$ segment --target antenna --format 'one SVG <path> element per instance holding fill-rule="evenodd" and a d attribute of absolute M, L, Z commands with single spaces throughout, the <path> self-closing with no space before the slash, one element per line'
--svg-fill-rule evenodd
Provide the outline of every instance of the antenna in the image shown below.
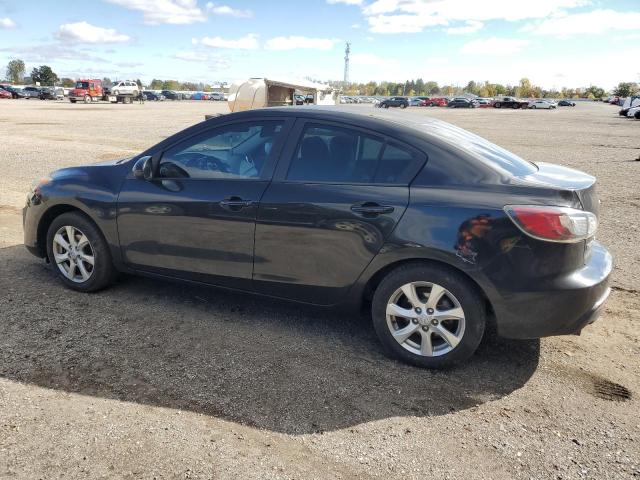
<path fill-rule="evenodd" d="M 344 77 L 343 81 L 345 85 L 349 83 L 349 60 L 350 48 L 351 44 L 350 42 L 346 42 L 345 54 L 344 61 Z"/>

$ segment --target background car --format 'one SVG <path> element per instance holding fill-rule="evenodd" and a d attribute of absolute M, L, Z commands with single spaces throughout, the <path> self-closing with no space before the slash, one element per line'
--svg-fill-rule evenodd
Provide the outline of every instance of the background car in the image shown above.
<path fill-rule="evenodd" d="M 554 109 L 556 108 L 556 104 L 549 101 L 540 99 L 541 100 L 536 100 L 529 103 L 528 108 L 533 109 Z"/>
<path fill-rule="evenodd" d="M 461 98 L 455 98 L 450 101 L 447 105 L 447 107 L 452 108 L 476 108 L 478 104 L 473 100 L 466 98 L 459 97 Z"/>
<path fill-rule="evenodd" d="M 23 90 L 26 99 L 35 98 L 39 98 L 41 89 L 40 87 L 30 86 L 26 86 Z"/>
<path fill-rule="evenodd" d="M 223 101 L 224 99 L 224 94 L 221 92 L 211 92 L 210 95 L 210 100 L 217 101 Z"/>
<path fill-rule="evenodd" d="M 3 85 L 0 87 L 11 93 L 13 99 L 25 98 L 26 94 L 24 93 L 23 89 L 9 85 Z"/>
<path fill-rule="evenodd" d="M 448 103 L 448 99 L 443 97 L 435 97 L 424 101 L 424 105 L 421 106 L 438 107 L 446 107 Z"/>
<path fill-rule="evenodd" d="M 496 99 L 493 103 L 494 108 L 513 108 L 511 109 L 528 108 L 529 102 L 525 100 L 521 100 L 514 97 L 503 97 Z"/>
<path fill-rule="evenodd" d="M 0 89 L 0 99 L 11 99 L 13 98 L 11 92 L 8 91 L 1 88 Z"/>
<path fill-rule="evenodd" d="M 193 92 L 190 99 L 193 100 L 209 100 L 209 96 L 207 93 L 203 92 Z"/>
<path fill-rule="evenodd" d="M 412 106 L 420 106 L 424 99 L 420 97 L 413 97 L 409 99 L 409 105 Z"/>
<path fill-rule="evenodd" d="M 488 108 L 493 106 L 492 101 L 491 99 L 478 97 L 474 99 L 477 104 L 478 109 L 479 108 Z"/>
<path fill-rule="evenodd" d="M 162 90 L 161 93 L 166 99 L 171 100 L 181 100 L 183 99 L 182 94 L 179 93 L 171 90 Z"/>
<path fill-rule="evenodd" d="M 153 91 L 142 91 L 143 95 L 144 95 L 146 100 L 151 101 L 161 101 L 165 99 L 165 97 L 161 94 L 157 93 Z"/>
<path fill-rule="evenodd" d="M 111 92 L 115 95 L 130 95 L 137 96 L 139 92 L 139 88 L 137 83 L 133 81 L 121 81 L 113 84 L 111 88 Z"/>
<path fill-rule="evenodd" d="M 62 88 L 58 87 L 41 87 L 38 98 L 42 100 L 58 100 L 64 98 L 64 92 Z"/>
<path fill-rule="evenodd" d="M 378 106 L 381 108 L 387 108 L 394 107 L 405 108 L 410 105 L 409 99 L 406 97 L 400 96 L 396 96 L 383 100 Z"/>
<path fill-rule="evenodd" d="M 557 105 L 560 106 L 568 106 L 575 107 L 576 103 L 572 101 L 566 100 L 560 100 Z"/>

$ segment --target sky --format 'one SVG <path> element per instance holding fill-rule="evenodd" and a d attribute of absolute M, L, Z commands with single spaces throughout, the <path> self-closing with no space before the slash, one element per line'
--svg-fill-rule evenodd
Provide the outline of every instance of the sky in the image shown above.
<path fill-rule="evenodd" d="M 463 86 L 471 80 L 515 84 L 524 76 L 544 88 L 600 86 L 609 89 L 622 81 L 640 81 L 640 0 L 297 0 L 255 1 L 245 0 L 88 0 L 77 2 L 63 0 L 0 0 L 0 69 L 13 58 L 24 59 L 28 73 L 35 67 L 46 63 L 61 77 L 81 78 L 142 79 L 145 83 L 155 78 L 212 83 L 258 77 L 342 80 L 345 42 L 351 42 L 350 81 L 402 81 L 416 78 Z"/>

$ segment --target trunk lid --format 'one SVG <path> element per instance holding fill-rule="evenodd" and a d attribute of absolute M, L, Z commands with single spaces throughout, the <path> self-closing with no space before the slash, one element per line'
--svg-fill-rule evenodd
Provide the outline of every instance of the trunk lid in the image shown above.
<path fill-rule="evenodd" d="M 583 209 L 598 215 L 599 203 L 595 187 L 596 183 L 596 178 L 588 174 L 581 171 L 558 165 L 542 162 L 536 163 L 538 168 L 537 172 L 520 178 L 528 183 L 574 192 L 581 204 Z"/>

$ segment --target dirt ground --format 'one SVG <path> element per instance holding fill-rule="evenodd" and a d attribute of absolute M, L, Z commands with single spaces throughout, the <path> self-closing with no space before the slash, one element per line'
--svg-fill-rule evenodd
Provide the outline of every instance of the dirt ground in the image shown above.
<path fill-rule="evenodd" d="M 31 182 L 57 168 L 130 155 L 226 106 L 216 102 L 169 102 L 140 105 L 87 105 L 19 100 L 0 102 L 0 438 L 0 479 L 88 478 L 283 479 L 331 478 L 546 479 L 640 479 L 640 257 L 637 239 L 640 227 L 640 122 L 618 118 L 616 107 L 591 102 L 553 111 L 410 109 L 404 114 L 434 116 L 469 129 L 530 160 L 555 162 L 597 175 L 602 206 L 599 238 L 615 255 L 614 291 L 600 320 L 577 336 L 521 342 L 488 338 L 469 364 L 448 372 L 429 372 L 384 358 L 367 319 L 222 291 L 127 277 L 105 292 L 89 295 L 64 290 L 44 262 L 28 254 L 23 246 L 20 210 Z"/>

